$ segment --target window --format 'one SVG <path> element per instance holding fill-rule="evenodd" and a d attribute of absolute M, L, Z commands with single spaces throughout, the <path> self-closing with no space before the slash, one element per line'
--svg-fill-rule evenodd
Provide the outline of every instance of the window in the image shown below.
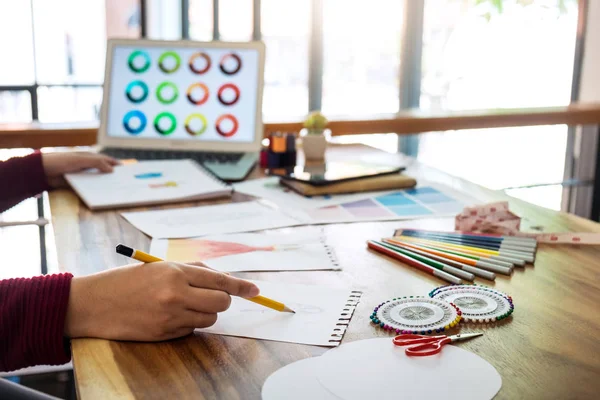
<path fill-rule="evenodd" d="M 190 0 L 189 5 L 189 12 L 188 16 L 189 22 L 189 35 L 191 40 L 206 41 L 210 41 L 213 37 L 213 0 Z"/>
<path fill-rule="evenodd" d="M 218 0 L 219 14 L 219 26 L 220 40 L 227 41 L 249 41 L 252 39 L 253 27 L 253 1 L 247 0 Z"/>
<path fill-rule="evenodd" d="M 517 0 L 465 2 L 450 0 L 426 0 L 424 13 L 421 108 L 432 110 L 458 110 L 555 106 L 568 104 L 570 100 L 578 12 L 576 0 L 554 1 L 521 1 Z M 495 189 L 563 181 L 567 134 L 567 126 L 537 126 L 527 127 L 443 132 L 421 135 L 418 159 L 453 174 Z M 560 184 L 537 189 L 510 191 L 514 195 L 550 208 L 560 209 L 562 193 Z"/>
<path fill-rule="evenodd" d="M 0 41 L 0 51 L 4 54 L 11 54 L 10 61 L 0 65 L 0 122 L 28 122 L 34 120 L 45 122 L 63 122 L 96 120 L 98 116 L 102 95 L 101 87 L 104 76 L 106 37 L 139 37 L 140 32 L 139 15 L 139 0 L 89 0 L 84 2 L 77 0 L 36 0 L 24 1 L 0 0 L 0 35 L 15 39 Z"/>
<path fill-rule="evenodd" d="M 263 114 L 267 120 L 274 120 L 289 117 L 302 117 L 308 112 L 308 67 L 310 32 L 310 2 L 305 0 L 293 0 L 283 2 L 279 0 L 261 0 L 261 27 L 262 39 L 266 46 L 265 82 L 263 100 Z"/>
<path fill-rule="evenodd" d="M 367 2 L 359 0 L 323 0 L 323 21 L 324 51 L 322 109 L 324 113 L 332 115 L 360 114 L 364 115 L 397 112 L 399 108 L 399 87 L 400 35 L 403 17 L 402 2 L 397 0 L 382 0 L 375 2 Z"/>

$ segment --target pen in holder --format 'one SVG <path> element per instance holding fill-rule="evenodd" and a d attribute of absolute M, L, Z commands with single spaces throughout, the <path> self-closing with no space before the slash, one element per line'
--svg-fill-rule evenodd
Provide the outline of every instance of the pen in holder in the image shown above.
<path fill-rule="evenodd" d="M 264 148 L 261 154 L 261 166 L 270 169 L 291 168 L 295 166 L 297 161 L 296 136 L 294 133 L 285 133 L 277 132 L 269 135 L 269 144 L 268 148 Z"/>

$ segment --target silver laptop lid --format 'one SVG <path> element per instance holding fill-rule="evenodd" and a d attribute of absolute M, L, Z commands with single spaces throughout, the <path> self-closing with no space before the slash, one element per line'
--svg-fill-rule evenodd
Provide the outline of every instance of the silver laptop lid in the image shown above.
<path fill-rule="evenodd" d="M 109 147 L 238 152 L 259 151 L 263 134 L 262 117 L 262 99 L 264 76 L 265 48 L 262 42 L 243 43 L 139 40 L 108 40 L 104 92 L 98 142 L 102 147 Z"/>

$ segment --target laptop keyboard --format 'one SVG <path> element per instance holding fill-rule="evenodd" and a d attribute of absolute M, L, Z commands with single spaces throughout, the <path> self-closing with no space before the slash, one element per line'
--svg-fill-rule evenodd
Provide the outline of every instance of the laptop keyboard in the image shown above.
<path fill-rule="evenodd" d="M 120 159 L 157 160 L 174 159 L 192 159 L 200 163 L 237 163 L 245 153 L 222 153 L 182 151 L 164 150 L 113 148 L 104 148 L 101 153 Z"/>

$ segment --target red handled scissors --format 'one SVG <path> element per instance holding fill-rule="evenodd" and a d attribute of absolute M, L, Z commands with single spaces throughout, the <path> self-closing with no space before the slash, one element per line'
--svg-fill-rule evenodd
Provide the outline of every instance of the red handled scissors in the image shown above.
<path fill-rule="evenodd" d="M 398 346 L 411 346 L 405 349 L 405 351 L 408 356 L 427 356 L 437 354 L 441 351 L 442 346 L 453 342 L 465 340 L 483 335 L 483 333 L 466 333 L 449 336 L 444 335 L 434 336 L 428 336 L 413 334 L 402 334 L 397 336 L 393 339 L 393 343 Z"/>

